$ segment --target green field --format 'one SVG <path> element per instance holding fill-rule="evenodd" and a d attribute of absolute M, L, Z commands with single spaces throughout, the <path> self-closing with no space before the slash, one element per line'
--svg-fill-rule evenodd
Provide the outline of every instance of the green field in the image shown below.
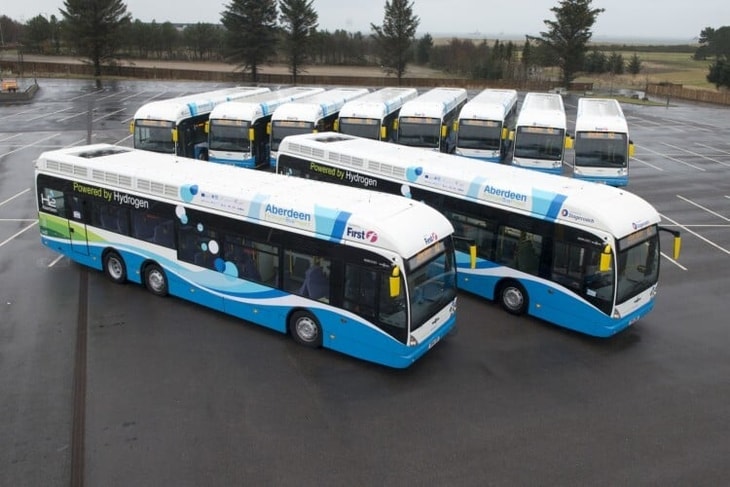
<path fill-rule="evenodd" d="M 605 88 L 609 84 L 619 87 L 641 88 L 648 83 L 661 83 L 665 82 L 679 84 L 690 87 L 715 90 L 715 86 L 706 80 L 711 61 L 694 61 L 690 53 L 680 52 L 659 52 L 647 51 L 643 52 L 637 49 L 636 53 L 642 64 L 641 72 L 636 75 L 625 74 L 621 75 L 604 75 L 592 77 L 580 77 L 575 81 L 584 82 L 592 81 L 599 87 Z M 633 52 L 622 51 L 622 56 L 627 63 L 633 55 Z"/>

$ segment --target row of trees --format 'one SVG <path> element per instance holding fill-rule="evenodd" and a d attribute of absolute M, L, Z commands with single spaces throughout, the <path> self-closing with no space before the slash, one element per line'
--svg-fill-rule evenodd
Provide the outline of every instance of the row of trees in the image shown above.
<path fill-rule="evenodd" d="M 376 63 L 400 81 L 408 64 L 415 61 L 452 72 L 488 79 L 516 78 L 527 72 L 529 63 L 555 63 L 561 68 L 564 84 L 569 83 L 583 67 L 583 59 L 591 28 L 602 9 L 591 9 L 591 0 L 562 0 L 552 10 L 556 20 L 544 20 L 549 30 L 542 32 L 531 55 L 523 49 L 521 60 L 517 46 L 512 43 L 494 43 L 453 40 L 448 46 L 434 46 L 429 34 L 418 40 L 414 36 L 421 20 L 414 12 L 414 2 L 406 0 L 386 0 L 382 25 L 371 24 L 372 35 L 352 34 L 337 30 L 334 34 L 318 31 L 318 17 L 311 0 L 232 0 L 221 15 L 221 25 L 201 24 L 191 25 L 180 31 L 170 23 L 148 24 L 132 20 L 123 0 L 64 0 L 60 20 L 53 16 L 47 19 L 40 15 L 30 20 L 25 27 L 23 42 L 25 51 L 59 53 L 73 49 L 73 53 L 88 58 L 94 66 L 96 75 L 100 77 L 102 64 L 112 62 L 121 55 L 170 58 L 223 59 L 252 74 L 254 81 L 262 64 L 273 60 L 287 62 L 295 79 L 305 65 L 312 62 L 361 64 Z"/>
<path fill-rule="evenodd" d="M 523 79 L 540 66 L 558 66 L 563 84 L 567 86 L 580 72 L 621 74 L 626 71 L 637 75 L 642 64 L 636 54 L 627 63 L 621 54 L 614 52 L 609 55 L 597 49 L 589 52 L 592 27 L 604 9 L 592 7 L 592 0 L 561 0 L 551 10 L 555 19 L 544 20 L 547 29 L 537 37 L 527 37 L 523 44 L 452 39 L 448 44 L 435 46 L 429 33 L 418 39 L 414 36 L 421 20 L 414 13 L 414 2 L 407 0 L 386 0 L 382 25 L 371 24 L 372 33 L 368 35 L 337 30 L 333 33 L 318 30 L 318 16 L 311 0 L 232 0 L 221 15 L 219 25 L 200 23 L 179 28 L 167 22 L 161 24 L 132 21 L 123 0 L 64 0 L 60 18 L 39 15 L 21 26 L 6 17 L 0 17 L 0 32 L 6 33 L 4 41 L 21 40 L 25 52 L 70 53 L 88 58 L 94 66 L 96 75 L 100 77 L 102 65 L 124 56 L 150 58 L 224 60 L 241 68 L 256 80 L 260 65 L 271 61 L 287 63 L 295 80 L 307 64 L 377 64 L 400 81 L 409 63 L 416 63 L 479 79 Z M 721 86 L 728 86 L 728 52 L 730 48 L 730 27 L 708 28 L 702 31 L 696 57 L 715 59 L 707 79 Z"/>

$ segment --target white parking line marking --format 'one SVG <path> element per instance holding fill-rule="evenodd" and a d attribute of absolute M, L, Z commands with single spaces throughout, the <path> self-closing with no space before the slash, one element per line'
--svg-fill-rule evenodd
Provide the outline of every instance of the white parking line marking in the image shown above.
<path fill-rule="evenodd" d="M 682 200 L 715 216 L 728 222 L 730 222 L 730 218 L 728 218 L 697 203 L 691 200 L 680 195 L 677 195 L 678 198 Z"/>
<path fill-rule="evenodd" d="M 664 171 L 664 169 L 658 166 L 656 166 L 641 159 L 634 157 L 630 158 L 630 162 L 634 162 L 635 161 L 650 167 L 659 171 Z"/>
<path fill-rule="evenodd" d="M 31 189 L 32 188 L 28 188 L 7 199 L 1 202 L 0 203 L 0 207 L 20 196 L 30 191 Z"/>
<path fill-rule="evenodd" d="M 641 146 L 641 150 L 646 150 L 662 157 L 669 159 L 686 166 L 691 167 L 705 173 L 706 169 L 694 165 L 681 160 L 648 148 L 649 147 Z M 640 146 L 636 146 L 638 150 Z"/>
<path fill-rule="evenodd" d="M 688 227 L 680 224 L 674 220 L 662 214 L 661 216 L 671 222 L 678 227 L 701 240 L 720 251 L 730 256 L 730 250 L 726 249 L 704 237 L 694 232 Z"/>
<path fill-rule="evenodd" d="M 61 254 L 55 259 L 49 263 L 47 267 L 50 268 L 52 267 L 65 257 L 65 256 Z"/>
<path fill-rule="evenodd" d="M 730 167 L 730 164 L 722 162 L 716 159 L 697 153 L 681 147 L 676 146 L 663 142 L 662 143 L 666 146 L 686 152 L 688 154 L 708 160 L 712 162 L 715 162 L 726 167 Z"/>
<path fill-rule="evenodd" d="M 33 223 L 32 223 L 8 238 L 2 242 L 0 242 L 0 247 L 2 247 L 31 228 L 38 224 L 38 220 L 34 220 Z"/>
<path fill-rule="evenodd" d="M 18 148 L 9 152 L 4 153 L 0 154 L 0 158 L 20 151 L 31 147 L 36 146 L 41 142 L 52 138 L 61 135 L 61 133 L 59 132 L 49 136 L 39 139 L 32 143 Z"/>

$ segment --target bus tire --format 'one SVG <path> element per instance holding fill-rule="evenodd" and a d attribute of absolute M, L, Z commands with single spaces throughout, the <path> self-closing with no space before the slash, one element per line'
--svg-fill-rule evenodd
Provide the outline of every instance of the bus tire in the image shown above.
<path fill-rule="evenodd" d="M 322 331 L 321 326 L 314 315 L 307 311 L 299 310 L 291 314 L 288 325 L 289 331 L 294 341 L 301 345 L 311 348 L 318 348 L 322 346 Z"/>
<path fill-rule="evenodd" d="M 165 272 L 158 264 L 150 263 L 144 269 L 144 282 L 147 289 L 156 296 L 166 296 L 168 293 L 168 284 Z"/>
<path fill-rule="evenodd" d="M 502 308 L 509 313 L 515 315 L 522 315 L 527 312 L 529 304 L 529 297 L 523 286 L 516 281 L 509 280 L 500 287 L 499 298 Z"/>
<path fill-rule="evenodd" d="M 117 251 L 110 250 L 104 254 L 103 261 L 103 268 L 106 275 L 112 282 L 119 284 L 126 282 L 127 276 L 126 266 L 123 259 Z"/>

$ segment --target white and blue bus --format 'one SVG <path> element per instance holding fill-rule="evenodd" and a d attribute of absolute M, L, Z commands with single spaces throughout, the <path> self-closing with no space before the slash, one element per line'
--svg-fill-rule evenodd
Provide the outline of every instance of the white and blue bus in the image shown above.
<path fill-rule="evenodd" d="M 396 196 L 278 175 L 265 171 L 249 171 L 242 177 L 242 169 L 190 159 L 176 158 L 118 146 L 102 144 L 44 152 L 36 162 L 35 177 L 42 244 L 78 263 L 104 272 L 113 283 L 136 282 L 157 296 L 173 295 L 292 336 L 296 342 L 313 347 L 323 347 L 391 367 L 407 367 L 439 342 L 455 325 L 456 275 L 452 225 L 441 214 L 424 204 Z"/>
<path fill-rule="evenodd" d="M 395 136 L 393 129 L 400 110 L 404 103 L 417 97 L 418 93 L 415 88 L 387 87 L 345 103 L 339 113 L 339 117 L 334 130 L 347 134 L 378 140 L 390 141 Z"/>
<path fill-rule="evenodd" d="M 424 202 L 441 211 L 455 226 L 459 288 L 500 303 L 505 310 L 514 314 L 525 313 L 577 332 L 600 337 L 611 336 L 636 322 L 653 308 L 659 279 L 660 255 L 660 215 L 649 203 L 635 195 L 613 187 L 496 164 L 486 170 L 483 162 L 460 156 L 443 154 L 338 134 L 317 134 L 287 138 L 281 145 L 277 169 L 280 173 L 399 194 Z M 680 240 L 678 231 L 674 233 L 674 259 L 678 257 Z"/>
<path fill-rule="evenodd" d="M 250 168 L 269 166 L 269 135 L 267 131 L 273 113 L 277 108 L 285 103 L 325 91 L 322 87 L 289 87 L 240 100 L 223 103 L 217 106 L 211 111 L 206 128 L 208 135 L 208 161 Z"/>
<path fill-rule="evenodd" d="M 368 90 L 364 88 L 353 88 L 343 87 L 332 89 L 291 102 L 282 105 L 276 109 L 272 115 L 270 133 L 270 168 L 274 169 L 276 162 L 276 152 L 283 138 L 292 135 L 330 131 L 334 130 L 336 120 L 343 105 L 349 101 L 368 94 Z"/>
<path fill-rule="evenodd" d="M 519 167 L 537 170 L 554 174 L 562 174 L 565 151 L 572 147 L 572 141 L 567 132 L 567 121 L 562 96 L 555 93 L 543 93 L 531 92 L 526 94 L 522 103 L 513 136 L 513 153 L 512 164 Z"/>
<path fill-rule="evenodd" d="M 454 153 L 455 143 L 453 131 L 454 125 L 460 110 L 467 100 L 467 90 L 460 88 L 439 87 L 430 90 L 420 95 L 415 99 L 405 103 L 401 108 L 397 122 L 397 135 L 396 142 L 401 145 L 424 148 L 447 153 Z"/>
<path fill-rule="evenodd" d="M 579 98 L 575 126 L 574 155 L 573 175 L 575 178 L 607 184 L 614 186 L 627 186 L 629 179 L 629 159 L 634 153 L 634 143 L 630 140 L 628 125 L 620 104 L 617 100 L 600 98 Z"/>
<path fill-rule="evenodd" d="M 205 125 L 210 113 L 216 105 L 227 101 L 236 100 L 270 91 L 270 88 L 241 86 L 168 99 L 149 102 L 137 110 L 130 125 L 130 131 L 133 135 L 133 146 L 138 149 L 199 159 L 207 159 L 207 135 L 205 131 Z"/>
<path fill-rule="evenodd" d="M 506 89 L 485 89 L 463 106 L 458 117 L 457 128 L 456 154 L 492 162 L 501 162 L 506 158 L 510 143 L 509 134 L 514 130 L 517 113 L 517 107 L 518 95 L 516 90 Z"/>

